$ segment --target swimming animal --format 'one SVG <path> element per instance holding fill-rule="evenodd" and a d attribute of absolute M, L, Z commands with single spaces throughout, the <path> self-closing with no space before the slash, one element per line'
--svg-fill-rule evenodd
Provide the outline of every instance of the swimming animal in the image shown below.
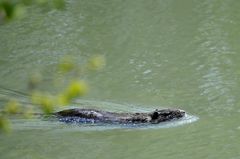
<path fill-rule="evenodd" d="M 155 111 L 146 113 L 124 113 L 110 112 L 101 110 L 91 109 L 84 109 L 75 108 L 71 109 L 68 109 L 64 110 L 54 113 L 54 114 L 60 121 L 69 122 L 90 123 L 119 123 L 124 124 L 133 123 L 135 124 L 140 123 L 144 123 L 157 124 L 163 122 L 181 118 L 185 116 L 185 111 L 178 109 L 162 109 L 160 110 L 156 109 Z"/>

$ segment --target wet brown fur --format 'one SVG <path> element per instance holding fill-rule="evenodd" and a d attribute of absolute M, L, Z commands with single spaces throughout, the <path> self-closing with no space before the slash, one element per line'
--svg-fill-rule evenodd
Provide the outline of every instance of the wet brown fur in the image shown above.
<path fill-rule="evenodd" d="M 146 113 L 122 113 L 110 112 L 101 110 L 91 109 L 84 109 L 74 108 L 72 109 L 68 109 L 60 111 L 55 113 L 56 116 L 60 118 L 67 117 L 77 117 L 87 119 L 92 119 L 97 121 L 109 123 L 109 122 L 128 123 L 150 123 L 155 124 L 166 121 L 169 121 L 173 119 L 177 119 L 182 117 L 185 116 L 185 111 L 178 109 L 168 109 L 156 110 L 152 112 Z"/>

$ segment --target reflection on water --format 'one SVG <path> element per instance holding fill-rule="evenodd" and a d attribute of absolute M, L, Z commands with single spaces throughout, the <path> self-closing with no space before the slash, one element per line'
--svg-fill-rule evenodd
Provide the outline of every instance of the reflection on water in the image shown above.
<path fill-rule="evenodd" d="M 130 129 L 111 129 L 99 131 L 83 128 L 87 131 L 79 131 L 80 126 L 72 125 L 67 125 L 57 122 L 39 119 L 27 121 L 18 119 L 14 120 L 14 131 L 11 136 L 0 136 L 0 150 L 1 158 L 137 158 L 183 158 L 205 158 L 232 159 L 239 158 L 239 112 L 240 96 L 239 92 L 240 58 L 239 54 L 240 48 L 239 42 L 240 32 L 239 27 L 240 3 L 236 0 L 187 0 L 183 1 L 171 0 L 126 1 L 118 0 L 112 2 L 95 0 L 85 1 L 69 0 L 65 11 L 61 12 L 57 11 L 44 12 L 34 7 L 29 8 L 31 15 L 22 21 L 16 21 L 0 27 L 0 85 L 5 87 L 0 89 L 0 108 L 8 98 L 16 98 L 27 105 L 26 82 L 30 73 L 37 72 L 44 72 L 44 88 L 52 90 L 50 83 L 54 69 L 59 59 L 67 55 L 72 55 L 81 63 L 93 54 L 104 54 L 107 61 L 107 67 L 101 72 L 85 76 L 92 88 L 90 94 L 73 104 L 78 107 L 83 106 L 115 111 L 146 111 L 158 108 L 168 107 L 186 110 L 194 118 L 183 121 L 191 121 L 190 124 L 181 124 L 162 129 Z M 191 122 L 197 118 L 193 116 L 200 117 L 197 122 Z"/>

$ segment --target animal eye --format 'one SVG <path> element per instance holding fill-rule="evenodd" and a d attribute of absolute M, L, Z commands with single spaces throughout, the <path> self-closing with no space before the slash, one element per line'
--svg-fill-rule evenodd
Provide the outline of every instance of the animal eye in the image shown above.
<path fill-rule="evenodd" d="M 159 116 L 157 112 L 155 112 L 152 114 L 152 118 L 153 120 L 158 118 L 158 116 Z"/>

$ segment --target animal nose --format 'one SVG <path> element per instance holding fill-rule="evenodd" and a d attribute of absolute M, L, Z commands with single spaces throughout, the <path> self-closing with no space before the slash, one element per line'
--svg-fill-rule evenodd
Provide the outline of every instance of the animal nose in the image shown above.
<path fill-rule="evenodd" d="M 178 110 L 182 113 L 185 113 L 185 111 L 180 109 Z"/>
<path fill-rule="evenodd" d="M 186 112 L 183 110 L 179 109 L 180 113 L 184 116 Z"/>

